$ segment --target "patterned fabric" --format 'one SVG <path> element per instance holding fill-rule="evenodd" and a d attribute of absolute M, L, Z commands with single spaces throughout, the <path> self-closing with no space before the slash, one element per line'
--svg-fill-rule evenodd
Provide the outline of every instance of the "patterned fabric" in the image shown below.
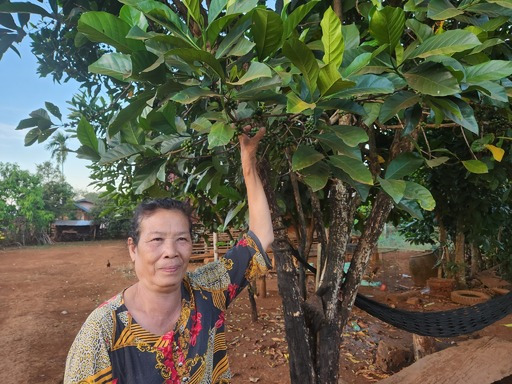
<path fill-rule="evenodd" d="M 248 279 L 252 279 L 266 272 L 270 266 L 270 262 L 255 235 L 249 231 L 222 259 L 198 268 L 193 272 L 187 273 L 182 284 L 182 310 L 174 330 L 160 336 L 155 335 L 142 328 L 130 315 L 124 303 L 122 292 L 101 305 L 91 313 L 79 332 L 67 357 L 64 384 L 78 383 L 83 384 L 95 383 L 108 384 L 176 384 L 180 383 L 199 384 L 222 384 L 231 382 L 231 375 L 228 363 L 224 324 L 224 314 L 230 303 L 248 283 Z"/>

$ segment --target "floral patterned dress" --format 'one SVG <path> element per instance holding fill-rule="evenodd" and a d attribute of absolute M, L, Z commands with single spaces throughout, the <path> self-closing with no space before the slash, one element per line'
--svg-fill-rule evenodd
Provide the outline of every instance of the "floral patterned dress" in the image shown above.
<path fill-rule="evenodd" d="M 250 231 L 219 261 L 208 264 L 186 274 L 182 284 L 182 309 L 178 322 L 173 330 L 161 336 L 155 335 L 142 328 L 130 315 L 124 303 L 122 292 L 101 305 L 92 312 L 76 337 L 67 358 L 64 384 L 79 383 L 144 384 L 176 384 L 180 383 L 199 384 L 231 383 L 231 375 L 228 362 L 224 323 L 225 311 L 230 303 L 252 279 L 265 273 L 270 267 L 269 260 L 256 236 Z"/>

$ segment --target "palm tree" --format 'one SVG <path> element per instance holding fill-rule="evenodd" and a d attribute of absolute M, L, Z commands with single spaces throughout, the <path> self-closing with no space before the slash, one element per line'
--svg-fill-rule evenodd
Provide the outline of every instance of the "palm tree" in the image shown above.
<path fill-rule="evenodd" d="M 71 150 L 67 147 L 66 142 L 72 136 L 66 135 L 59 131 L 56 135 L 52 136 L 51 141 L 44 148 L 51 151 L 51 158 L 56 158 L 57 162 L 61 167 L 61 175 L 64 179 L 64 173 L 63 169 L 64 163 L 67 157 L 67 155 Z"/>

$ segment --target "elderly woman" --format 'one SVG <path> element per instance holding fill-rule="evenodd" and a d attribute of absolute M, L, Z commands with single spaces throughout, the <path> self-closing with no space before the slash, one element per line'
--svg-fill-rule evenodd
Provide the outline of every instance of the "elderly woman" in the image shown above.
<path fill-rule="evenodd" d="M 247 191 L 249 214 L 249 231 L 225 257 L 188 273 L 187 268 L 192 250 L 191 224 L 189 208 L 183 203 L 170 199 L 156 200 L 141 204 L 135 212 L 132 235 L 128 240 L 129 252 L 139 281 L 94 310 L 81 328 L 68 354 L 64 383 L 160 384 L 165 383 L 231 383 L 224 328 L 225 310 L 252 277 L 265 272 L 270 264 L 264 250 L 273 242 L 273 232 L 269 208 L 256 167 L 256 154 L 258 143 L 265 133 L 263 128 L 253 137 L 240 135 L 242 167 Z"/>

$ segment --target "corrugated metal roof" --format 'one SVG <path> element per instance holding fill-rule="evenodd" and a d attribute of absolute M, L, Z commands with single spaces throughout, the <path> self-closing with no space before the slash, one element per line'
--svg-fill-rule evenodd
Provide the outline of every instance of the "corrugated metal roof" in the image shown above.
<path fill-rule="evenodd" d="M 53 223 L 57 226 L 90 226 L 94 225 L 94 221 L 92 220 L 57 220 Z"/>

